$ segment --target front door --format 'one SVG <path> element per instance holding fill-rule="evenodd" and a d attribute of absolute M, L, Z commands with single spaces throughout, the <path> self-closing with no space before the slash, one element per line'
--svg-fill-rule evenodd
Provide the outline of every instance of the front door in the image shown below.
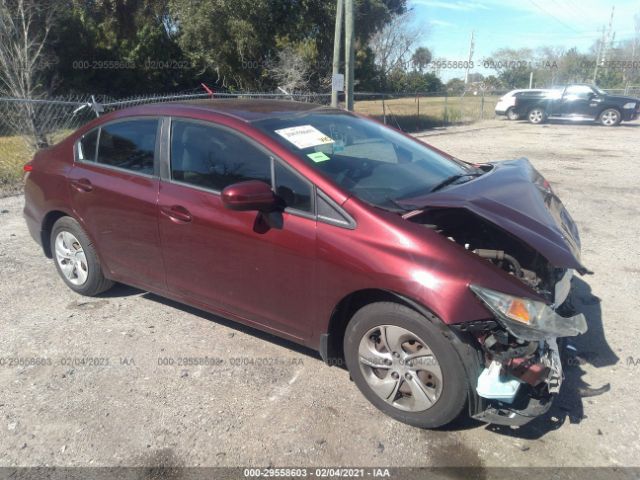
<path fill-rule="evenodd" d="M 312 186 L 261 148 L 245 137 L 224 127 L 205 123 L 173 119 L 170 131 L 170 177 L 161 182 L 159 200 L 160 217 L 159 222 L 164 261 L 169 291 L 183 300 L 196 303 L 206 308 L 301 339 L 307 337 L 311 332 L 314 302 L 316 244 L 316 222 L 312 212 Z M 268 223 L 262 213 L 230 211 L 221 204 L 220 190 L 233 183 L 257 179 L 275 186 L 287 208 L 283 211 L 272 215 Z"/>

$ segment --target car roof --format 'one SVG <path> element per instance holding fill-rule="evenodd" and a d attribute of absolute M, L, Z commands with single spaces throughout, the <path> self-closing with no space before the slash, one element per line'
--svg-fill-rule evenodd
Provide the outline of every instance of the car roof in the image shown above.
<path fill-rule="evenodd" d="M 335 109 L 318 104 L 303 102 L 265 99 L 241 99 L 233 98 L 217 99 L 212 99 L 150 104 L 135 108 L 137 113 L 142 113 L 146 111 L 157 114 L 159 106 L 168 113 L 178 110 L 204 111 L 229 116 L 247 122 L 253 122 L 273 118 L 294 116 L 316 111 L 343 113 L 343 110 Z"/>

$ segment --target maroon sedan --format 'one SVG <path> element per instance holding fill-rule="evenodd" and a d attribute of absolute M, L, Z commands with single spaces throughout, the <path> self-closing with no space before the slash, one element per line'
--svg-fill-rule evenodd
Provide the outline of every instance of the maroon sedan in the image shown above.
<path fill-rule="evenodd" d="M 118 282 L 154 292 L 317 349 L 328 364 L 346 365 L 359 390 L 379 409 L 404 423 L 429 428 L 443 425 L 464 414 L 492 423 L 520 425 L 547 411 L 563 377 L 556 339 L 586 332 L 585 317 L 569 311 L 566 301 L 573 272 L 588 273 L 579 260 L 580 245 L 577 227 L 545 179 L 525 159 L 472 165 L 370 120 L 342 111 L 304 103 L 268 101 L 215 100 L 203 103 L 151 105 L 115 112 L 93 121 L 56 146 L 41 152 L 27 165 L 25 217 L 32 236 L 54 262 L 61 277 L 72 290 L 84 295 L 99 295 Z"/>

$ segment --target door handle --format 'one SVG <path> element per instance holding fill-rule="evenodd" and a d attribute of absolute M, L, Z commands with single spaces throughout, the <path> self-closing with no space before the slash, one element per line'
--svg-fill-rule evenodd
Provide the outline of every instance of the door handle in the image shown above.
<path fill-rule="evenodd" d="M 81 179 L 71 181 L 71 186 L 80 192 L 89 192 L 93 190 L 93 186 L 89 180 L 85 178 L 81 178 Z"/>
<path fill-rule="evenodd" d="M 192 216 L 189 211 L 185 208 L 179 205 L 175 205 L 170 207 L 161 207 L 160 210 L 163 215 L 169 218 L 173 221 L 182 223 L 186 223 L 191 222 Z"/>

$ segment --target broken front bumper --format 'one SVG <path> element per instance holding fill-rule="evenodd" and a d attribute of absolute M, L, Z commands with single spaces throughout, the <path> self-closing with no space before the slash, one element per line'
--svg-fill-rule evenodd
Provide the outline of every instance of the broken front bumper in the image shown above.
<path fill-rule="evenodd" d="M 559 350 L 555 339 L 550 338 L 539 345 L 539 350 L 535 355 L 528 358 L 521 358 L 515 357 L 507 361 L 492 360 L 492 364 L 500 370 L 502 374 L 494 379 L 495 384 L 487 383 L 486 368 L 478 381 L 477 392 L 481 399 L 478 410 L 471 417 L 484 422 L 503 425 L 520 426 L 547 412 L 551 406 L 555 395 L 559 392 L 563 377 L 563 373 Z M 516 385 L 515 390 L 512 395 L 504 395 L 505 391 L 499 387 L 506 384 L 511 386 Z"/>
<path fill-rule="evenodd" d="M 572 311 L 571 303 L 566 301 L 570 293 L 572 272 L 568 270 L 559 280 L 555 287 L 555 302 L 548 307 L 547 317 L 553 321 L 546 321 L 544 327 L 554 327 L 545 331 L 526 328 L 514 328 L 513 322 L 506 321 L 501 311 L 496 308 L 490 308 L 496 314 L 495 323 L 502 326 L 478 332 L 477 339 L 481 346 L 484 354 L 484 369 L 478 378 L 475 387 L 475 392 L 479 398 L 471 415 L 475 419 L 494 424 L 517 426 L 523 425 L 548 411 L 555 395 L 559 392 L 563 377 L 563 373 L 557 337 L 584 333 L 587 328 L 584 316 L 580 314 L 567 317 L 560 316 L 557 310 Z"/>

